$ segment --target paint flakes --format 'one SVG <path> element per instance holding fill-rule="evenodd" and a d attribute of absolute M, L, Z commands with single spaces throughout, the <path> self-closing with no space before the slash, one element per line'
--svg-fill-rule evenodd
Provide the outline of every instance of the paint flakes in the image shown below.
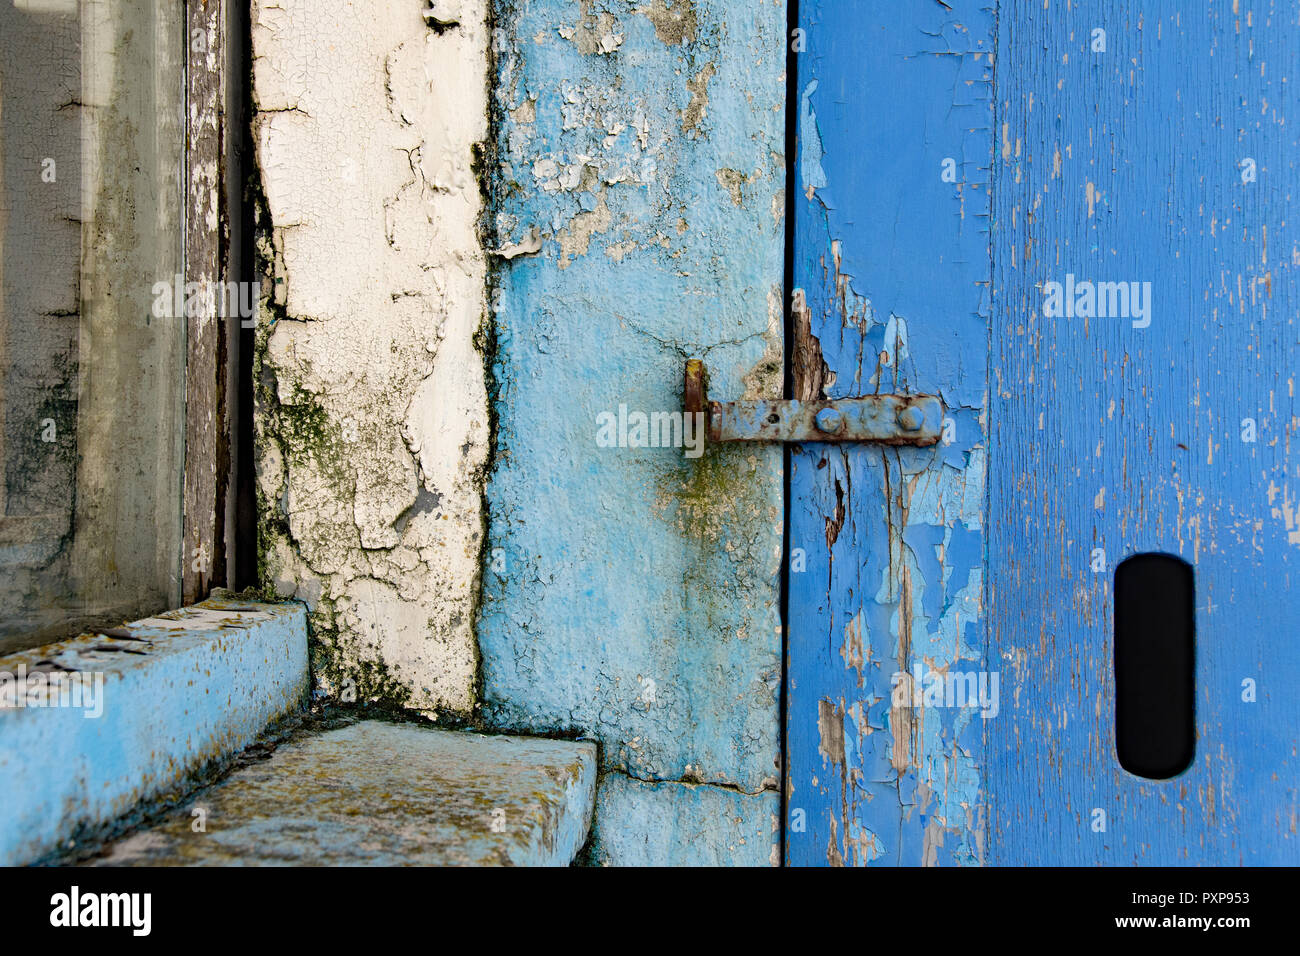
<path fill-rule="evenodd" d="M 666 45 L 681 45 L 696 39 L 698 28 L 698 18 L 692 0 L 672 0 L 671 5 L 663 0 L 653 0 L 649 4 L 636 9 L 636 13 L 647 18 L 654 26 L 657 38 Z"/>

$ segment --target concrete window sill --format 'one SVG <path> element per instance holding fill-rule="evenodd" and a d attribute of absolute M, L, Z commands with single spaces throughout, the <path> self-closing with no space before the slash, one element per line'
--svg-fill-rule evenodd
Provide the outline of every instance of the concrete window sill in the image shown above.
<path fill-rule="evenodd" d="M 111 630 L 0 657 L 0 865 L 22 865 L 64 849 L 75 834 L 110 824 L 141 802 L 184 790 L 188 779 L 207 764 L 244 748 L 272 721 L 298 706 L 308 691 L 306 615 L 301 605 L 263 604 L 218 598 Z"/>

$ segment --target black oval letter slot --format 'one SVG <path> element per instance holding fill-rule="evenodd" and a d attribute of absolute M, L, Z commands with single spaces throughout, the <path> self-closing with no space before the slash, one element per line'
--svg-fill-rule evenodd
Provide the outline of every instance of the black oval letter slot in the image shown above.
<path fill-rule="evenodd" d="M 1193 759 L 1195 743 L 1194 710 L 1194 583 L 1192 566 L 1175 556 L 1159 553 L 1143 553 L 1131 556 L 1116 567 L 1114 590 L 1114 645 L 1116 750 L 1121 767 L 1133 774 L 1154 779 L 1168 779 L 1187 769 Z"/>

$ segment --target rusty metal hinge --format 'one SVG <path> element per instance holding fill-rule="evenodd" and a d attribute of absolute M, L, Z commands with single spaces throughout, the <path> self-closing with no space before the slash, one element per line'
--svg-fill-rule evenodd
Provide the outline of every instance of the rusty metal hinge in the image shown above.
<path fill-rule="evenodd" d="M 708 439 L 713 442 L 746 441 L 785 442 L 869 442 L 892 445 L 929 446 L 938 443 L 942 433 L 944 408 L 938 396 L 884 394 L 863 397 L 813 401 L 781 400 L 727 402 L 708 401 L 704 365 L 701 359 L 689 359 L 686 364 L 684 387 L 684 408 L 687 413 L 705 413 Z"/>

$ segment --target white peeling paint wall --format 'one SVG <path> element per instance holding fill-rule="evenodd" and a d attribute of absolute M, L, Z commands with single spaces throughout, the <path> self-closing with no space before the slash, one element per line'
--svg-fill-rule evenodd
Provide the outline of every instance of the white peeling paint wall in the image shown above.
<path fill-rule="evenodd" d="M 483 359 L 474 342 L 485 316 L 485 259 L 477 232 L 482 200 L 472 164 L 473 148 L 487 137 L 487 5 L 481 0 L 441 0 L 254 0 L 252 13 L 256 150 L 270 231 L 261 251 L 271 266 L 259 345 L 257 436 L 265 575 L 281 593 L 307 600 L 318 642 L 315 672 L 328 690 L 430 710 L 468 711 L 473 705 L 477 656 L 473 624 L 483 532 L 482 483 L 489 433 Z"/>

